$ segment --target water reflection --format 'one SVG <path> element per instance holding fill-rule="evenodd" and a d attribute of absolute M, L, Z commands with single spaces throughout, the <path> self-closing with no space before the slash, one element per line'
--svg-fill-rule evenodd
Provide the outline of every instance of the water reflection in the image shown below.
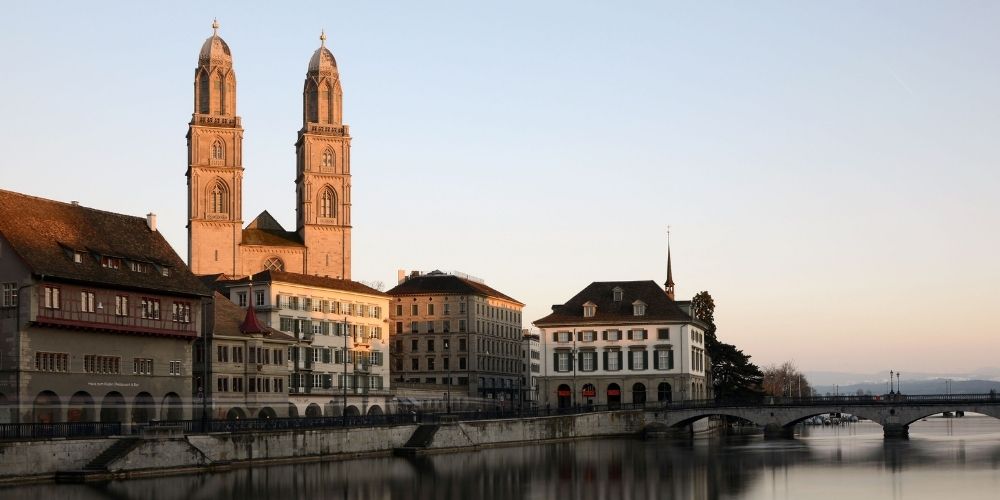
<path fill-rule="evenodd" d="M 38 498 L 83 499 L 141 499 L 164 500 L 233 498 L 352 499 L 541 499 L 572 498 L 599 500 L 673 498 L 691 499 L 750 498 L 935 498 L 961 491 L 964 498 L 993 498 L 993 487 L 1000 482 L 1000 420 L 968 417 L 954 420 L 934 419 L 913 425 L 910 440 L 884 441 L 879 426 L 869 423 L 843 427 L 806 428 L 795 440 L 765 441 L 759 436 L 684 441 L 596 440 L 492 449 L 467 453 L 425 456 L 413 459 L 387 458 L 270 466 L 221 473 L 120 481 L 97 485 L 42 485 L 0 489 L 0 497 L 27 500 Z"/>

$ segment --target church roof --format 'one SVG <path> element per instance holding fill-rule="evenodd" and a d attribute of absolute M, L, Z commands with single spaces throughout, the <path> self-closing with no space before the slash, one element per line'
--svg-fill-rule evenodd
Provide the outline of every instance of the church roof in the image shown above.
<path fill-rule="evenodd" d="M 212 26 L 213 28 L 213 35 L 204 41 L 199 54 L 199 64 L 204 64 L 212 61 L 232 63 L 231 51 L 228 45 L 217 33 L 219 25 L 217 21 L 214 21 Z"/>
<path fill-rule="evenodd" d="M 188 268 L 159 232 L 149 228 L 146 218 L 119 214 L 8 191 L 0 190 L 0 235 L 14 252 L 35 275 L 120 288 L 128 288 L 206 297 L 212 294 Z M 117 267 L 102 265 L 102 257 L 116 259 Z M 78 253 L 81 257 L 80 262 L 74 260 Z M 131 270 L 134 262 L 137 270 Z"/>
<path fill-rule="evenodd" d="M 326 36 L 324 31 L 320 36 L 321 46 L 314 53 L 310 59 L 307 71 L 311 73 L 316 72 L 337 72 L 337 63 L 331 51 L 325 47 Z"/>
<path fill-rule="evenodd" d="M 242 232 L 242 244 L 247 245 L 276 246 L 292 246 L 300 247 L 305 246 L 298 232 L 287 231 L 265 210 L 252 221 Z"/>
<path fill-rule="evenodd" d="M 521 302 L 482 283 L 450 274 L 435 271 L 430 273 L 410 277 L 387 292 L 390 296 L 419 295 L 441 294 L 474 295 L 497 298 L 513 302 L 523 306 Z"/>
<path fill-rule="evenodd" d="M 691 317 L 674 301 L 669 299 L 664 290 L 652 280 L 642 281 L 593 282 L 564 304 L 553 306 L 552 313 L 534 322 L 536 326 L 552 326 L 624 323 L 647 323 L 661 321 L 692 321 Z M 597 306 L 596 314 L 592 317 L 584 317 L 583 305 L 589 301 Z M 641 316 L 634 316 L 633 304 L 640 301 L 646 304 L 645 314 Z M 622 292 L 622 300 L 614 301 L 614 288 L 620 288 Z"/>

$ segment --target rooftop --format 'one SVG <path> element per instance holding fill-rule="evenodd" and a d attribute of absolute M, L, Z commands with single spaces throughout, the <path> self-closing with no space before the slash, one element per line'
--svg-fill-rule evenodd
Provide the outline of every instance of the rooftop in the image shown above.
<path fill-rule="evenodd" d="M 625 323 L 664 321 L 692 321 L 691 317 L 677 303 L 669 298 L 663 288 L 651 281 L 642 281 L 593 282 L 564 304 L 553 306 L 552 313 L 534 322 L 535 326 L 550 326 Z M 584 317 L 584 306 L 587 302 L 597 306 L 594 317 Z M 634 316 L 634 304 L 638 302 L 646 304 L 643 316 Z M 621 290 L 621 300 L 615 300 L 615 288 Z"/>

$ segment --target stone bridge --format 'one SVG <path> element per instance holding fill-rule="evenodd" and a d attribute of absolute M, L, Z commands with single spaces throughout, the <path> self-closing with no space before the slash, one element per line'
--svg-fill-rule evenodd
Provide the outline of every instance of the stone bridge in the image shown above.
<path fill-rule="evenodd" d="M 671 429 L 684 428 L 696 421 L 712 416 L 728 416 L 747 421 L 763 428 L 766 437 L 792 437 L 795 425 L 813 416 L 832 413 L 844 413 L 873 421 L 882 425 L 885 437 L 906 437 L 911 423 L 934 414 L 959 411 L 984 414 L 1000 419 L 1000 398 L 995 394 L 974 394 L 968 395 L 925 396 L 855 396 L 825 397 L 796 399 L 788 398 L 776 398 L 760 403 L 693 402 L 689 404 L 672 404 L 660 409 L 647 409 L 654 423 L 650 426 Z"/>

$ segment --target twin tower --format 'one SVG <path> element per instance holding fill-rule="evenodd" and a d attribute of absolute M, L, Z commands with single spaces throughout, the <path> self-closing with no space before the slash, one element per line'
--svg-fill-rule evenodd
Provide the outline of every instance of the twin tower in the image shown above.
<path fill-rule="evenodd" d="M 243 156 L 242 151 L 243 128 L 236 112 L 236 80 L 230 48 L 218 34 L 219 24 L 214 22 L 212 36 L 205 41 L 200 52 L 194 83 L 194 111 L 187 136 L 188 152 L 188 262 L 195 275 L 220 274 L 242 276 L 266 270 L 284 271 L 346 279 L 351 277 L 350 172 L 350 128 L 342 123 L 342 89 L 335 57 L 325 46 L 326 35 L 320 35 L 321 44 L 309 61 L 303 92 L 303 125 L 296 140 L 296 231 L 286 231 L 266 210 L 244 228 L 242 209 Z"/>

